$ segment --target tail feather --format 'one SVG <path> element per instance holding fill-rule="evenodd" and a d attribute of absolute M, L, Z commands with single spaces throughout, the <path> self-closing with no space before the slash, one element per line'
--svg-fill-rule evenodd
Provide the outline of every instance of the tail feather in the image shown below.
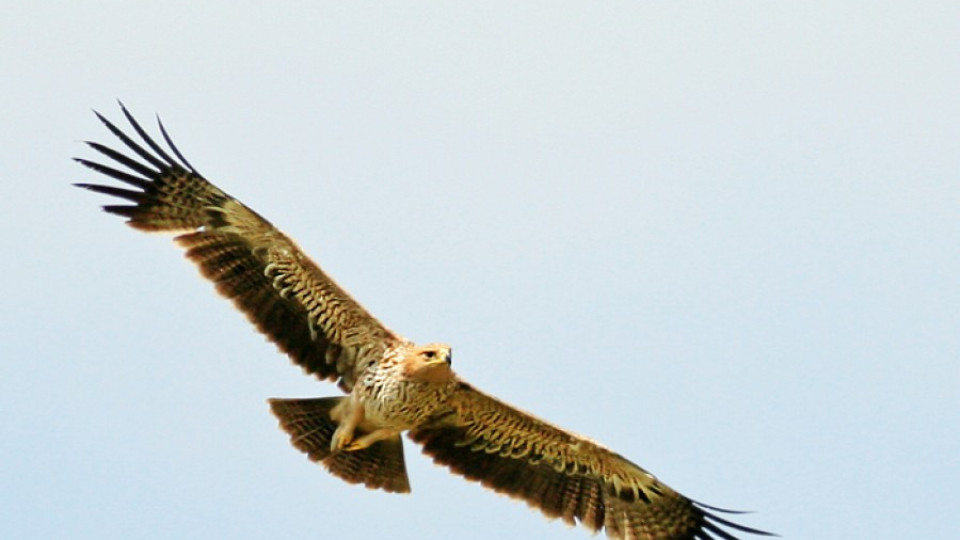
<path fill-rule="evenodd" d="M 269 399 L 272 412 L 279 419 L 281 427 L 290 435 L 292 444 L 305 453 L 312 460 L 320 463 L 333 474 L 351 483 L 361 483 L 372 489 L 382 489 L 389 492 L 405 493 L 410 491 L 404 460 L 402 442 L 399 436 L 377 442 L 362 450 L 331 452 L 330 443 L 338 424 L 330 418 L 330 412 L 344 397 L 305 399 Z M 357 436 L 363 435 L 358 431 Z"/>

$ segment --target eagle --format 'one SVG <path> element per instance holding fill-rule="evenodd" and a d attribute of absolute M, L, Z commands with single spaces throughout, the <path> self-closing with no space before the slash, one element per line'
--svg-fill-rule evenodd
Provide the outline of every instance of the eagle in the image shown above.
<path fill-rule="evenodd" d="M 410 492 L 401 434 L 405 434 L 437 463 L 492 490 L 524 501 L 547 516 L 596 532 L 603 530 L 610 539 L 651 540 L 735 539 L 734 533 L 773 536 L 767 532 L 734 523 L 720 514 L 739 513 L 703 504 L 683 496 L 625 457 L 590 439 L 561 428 L 476 389 L 453 372 L 451 347 L 441 343 L 418 345 L 389 329 L 360 305 L 301 250 L 296 243 L 260 215 L 207 180 L 183 156 L 158 118 L 158 126 L 165 145 L 158 144 L 121 103 L 120 109 L 136 136 L 131 136 L 95 110 L 100 122 L 128 149 L 126 153 L 96 142 L 85 143 L 108 162 L 74 158 L 81 164 L 126 186 L 81 183 L 76 186 L 121 199 L 124 203 L 103 206 L 104 211 L 124 217 L 128 225 L 141 231 L 173 233 L 188 259 L 274 344 L 306 373 L 337 384 L 345 396 L 267 400 L 294 447 L 344 481 L 395 493 Z"/>

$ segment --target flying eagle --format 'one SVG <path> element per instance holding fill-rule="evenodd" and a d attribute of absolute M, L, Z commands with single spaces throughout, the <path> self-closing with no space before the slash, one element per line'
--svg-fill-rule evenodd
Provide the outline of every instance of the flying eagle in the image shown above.
<path fill-rule="evenodd" d="M 560 428 L 486 394 L 459 378 L 451 369 L 451 348 L 444 344 L 417 345 L 383 325 L 309 259 L 294 242 L 264 218 L 205 179 L 174 145 L 162 124 L 158 125 L 167 148 L 154 141 L 121 103 L 122 112 L 141 142 L 136 141 L 100 114 L 96 117 L 133 153 L 128 155 L 93 141 L 86 144 L 113 162 L 109 165 L 77 157 L 77 162 L 129 186 L 124 188 L 95 184 L 76 184 L 83 188 L 122 199 L 129 203 L 104 206 L 105 211 L 125 217 L 129 225 L 139 230 L 177 233 L 175 240 L 200 270 L 262 332 L 307 373 L 337 384 L 347 396 L 304 399 L 271 399 L 268 403 L 294 446 L 347 482 L 398 493 L 410 492 L 400 435 L 405 432 L 437 463 L 494 491 L 524 500 L 550 518 L 559 518 L 595 532 L 603 529 L 609 538 L 649 540 L 735 539 L 730 530 L 759 535 L 771 534 L 737 524 L 717 515 L 726 511 L 687 499 L 632 462 L 592 440 Z"/>

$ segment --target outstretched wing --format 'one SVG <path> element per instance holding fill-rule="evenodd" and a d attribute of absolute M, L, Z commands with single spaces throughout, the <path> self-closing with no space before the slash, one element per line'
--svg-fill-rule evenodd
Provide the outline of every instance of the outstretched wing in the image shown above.
<path fill-rule="evenodd" d="M 152 139 L 121 104 L 123 113 L 142 143 L 136 141 L 97 112 L 98 118 L 134 155 L 127 155 L 98 143 L 88 142 L 91 148 L 114 162 L 110 166 L 78 157 L 78 162 L 96 171 L 126 184 L 134 189 L 92 184 L 76 184 L 81 187 L 123 199 L 133 204 L 105 205 L 105 211 L 126 217 L 129 225 L 139 230 L 181 233 L 175 239 L 205 277 L 214 282 L 218 291 L 233 302 L 255 325 L 306 371 L 323 379 L 340 380 L 341 387 L 348 391 L 352 387 L 355 367 L 360 360 L 381 357 L 384 350 L 401 339 L 370 315 L 303 253 L 295 243 L 265 219 L 209 182 L 192 167 L 175 146 L 160 123 L 160 128 L 167 150 Z"/>
<path fill-rule="evenodd" d="M 769 535 L 764 532 L 732 523 L 711 512 L 722 510 L 699 504 L 677 493 L 640 467 L 593 441 L 553 426 L 462 383 L 450 403 L 450 408 L 427 424 L 410 432 L 410 438 L 423 445 L 423 451 L 452 471 L 498 492 L 522 499 L 551 518 L 560 518 L 572 525 L 579 523 L 594 532 L 603 528 L 611 539 L 652 540 L 735 539 L 724 527 L 742 532 Z"/>

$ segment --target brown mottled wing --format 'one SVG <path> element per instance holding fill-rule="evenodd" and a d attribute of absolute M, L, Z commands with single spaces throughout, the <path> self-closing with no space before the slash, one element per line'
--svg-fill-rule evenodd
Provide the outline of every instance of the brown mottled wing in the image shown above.
<path fill-rule="evenodd" d="M 135 156 L 131 157 L 101 144 L 89 141 L 88 145 L 123 168 L 117 168 L 85 159 L 76 159 L 83 165 L 127 184 L 135 189 L 91 184 L 77 184 L 83 188 L 121 198 L 133 204 L 104 206 L 105 211 L 126 217 L 130 226 L 144 231 L 177 232 L 176 242 L 186 249 L 186 256 L 196 264 L 204 276 L 214 282 L 218 291 L 233 302 L 255 325 L 306 371 L 323 379 L 338 380 L 346 391 L 352 386 L 357 358 L 378 358 L 384 349 L 399 339 L 367 312 L 305 255 L 295 243 L 258 214 L 210 183 L 196 171 L 175 147 L 161 124 L 161 132 L 173 156 L 151 138 L 121 105 L 124 114 L 136 133 L 149 149 L 134 140 L 98 113 L 98 118 Z"/>
<path fill-rule="evenodd" d="M 494 490 L 523 500 L 552 518 L 560 518 L 572 525 L 579 523 L 594 532 L 604 528 L 609 538 L 646 540 L 733 539 L 732 535 L 720 526 L 755 534 L 769 534 L 732 523 L 707 510 L 723 511 L 693 502 L 660 482 L 652 475 L 623 457 L 585 438 L 558 428 L 480 392 L 463 382 L 450 403 L 450 409 L 409 434 L 435 462 L 448 466 L 454 472 Z"/>

